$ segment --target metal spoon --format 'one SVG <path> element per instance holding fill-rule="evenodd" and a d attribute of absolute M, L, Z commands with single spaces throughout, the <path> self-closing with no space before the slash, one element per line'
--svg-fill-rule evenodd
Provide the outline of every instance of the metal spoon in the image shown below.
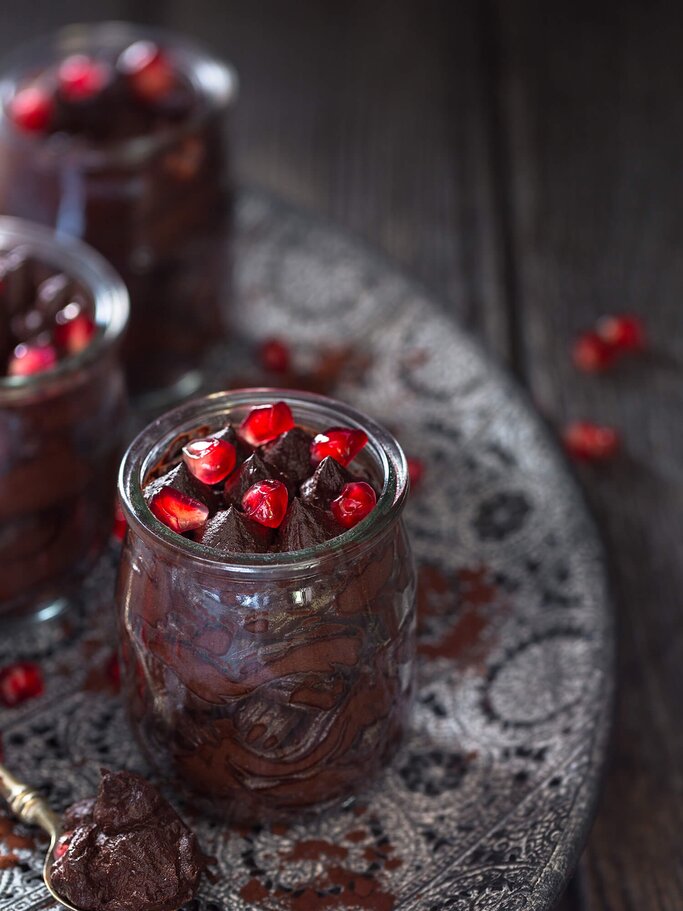
<path fill-rule="evenodd" d="M 43 868 L 43 878 L 46 886 L 53 898 L 70 911 L 83 911 L 62 898 L 52 887 L 51 874 L 54 861 L 54 849 L 62 831 L 61 821 L 58 815 L 54 813 L 39 793 L 12 775 L 7 768 L 0 764 L 0 795 L 4 797 L 11 811 L 20 821 L 40 827 L 51 837 Z"/>

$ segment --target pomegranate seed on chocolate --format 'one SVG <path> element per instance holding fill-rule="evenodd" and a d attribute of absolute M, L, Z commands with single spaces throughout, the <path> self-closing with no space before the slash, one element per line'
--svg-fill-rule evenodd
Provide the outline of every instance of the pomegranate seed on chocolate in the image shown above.
<path fill-rule="evenodd" d="M 195 437 L 185 432 L 177 444 L 178 452 L 172 452 L 150 474 L 144 486 L 144 497 L 154 515 L 169 528 L 228 557 L 232 554 L 297 551 L 332 540 L 367 517 L 376 504 L 377 496 L 362 467 L 355 472 L 348 466 L 367 443 L 367 434 L 360 429 L 336 427 L 314 435 L 306 428 L 296 425 L 290 408 L 284 401 L 252 408 L 236 431 L 229 425 L 208 434 L 205 426 Z"/>
<path fill-rule="evenodd" d="M 90 344 L 97 332 L 92 305 L 78 283 L 61 273 L 50 273 L 49 267 L 24 254 L 20 247 L 0 255 L 0 354 L 1 372 L 9 376 L 29 376 L 50 370 L 61 360 L 79 353 Z"/>

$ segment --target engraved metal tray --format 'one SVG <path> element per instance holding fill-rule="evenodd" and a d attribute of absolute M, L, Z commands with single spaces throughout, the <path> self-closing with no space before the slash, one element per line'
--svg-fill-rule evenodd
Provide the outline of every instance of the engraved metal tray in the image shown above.
<path fill-rule="evenodd" d="M 212 358 L 210 386 L 264 382 L 251 353 L 257 339 L 274 335 L 289 340 L 296 354 L 296 381 L 332 393 L 377 417 L 395 432 L 409 455 L 423 460 L 426 474 L 409 499 L 407 519 L 420 569 L 419 691 L 411 736 L 381 781 L 368 794 L 311 825 L 247 831 L 193 818 L 204 848 L 218 858 L 218 875 L 187 908 L 193 911 L 372 909 L 539 911 L 551 907 L 577 860 L 594 812 L 611 716 L 613 668 L 613 631 L 602 549 L 579 493 L 548 433 L 516 387 L 440 309 L 424 290 L 348 236 L 257 191 L 246 191 L 238 202 L 233 345 Z M 65 621 L 5 637 L 0 644 L 0 665 L 25 657 L 40 662 L 46 675 L 45 695 L 14 709 L 0 709 L 0 728 L 6 764 L 46 794 L 58 810 L 95 790 L 99 766 L 147 771 L 131 736 L 108 669 L 115 641 L 112 602 L 117 547 L 113 544 L 83 588 L 80 608 Z M 26 911 L 51 906 L 40 879 L 41 847 L 19 826 L 0 838 L 0 858 L 11 853 L 15 862 L 0 864 L 0 911 Z"/>

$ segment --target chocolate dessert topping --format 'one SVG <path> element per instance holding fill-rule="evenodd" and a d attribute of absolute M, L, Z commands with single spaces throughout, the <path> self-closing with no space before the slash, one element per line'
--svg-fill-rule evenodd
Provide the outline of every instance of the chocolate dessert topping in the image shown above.
<path fill-rule="evenodd" d="M 195 540 L 226 555 L 237 553 L 258 553 L 267 551 L 270 543 L 271 535 L 270 530 L 245 516 L 234 507 L 230 506 L 226 509 L 220 511 L 206 522 L 205 526 L 196 533 Z"/>
<path fill-rule="evenodd" d="M 368 440 L 363 430 L 336 427 L 314 437 L 305 429 L 295 425 L 288 404 L 280 402 L 252 409 L 235 432 L 231 426 L 207 435 L 207 428 L 198 429 L 196 438 L 184 433 L 178 443 L 185 461 L 146 483 L 143 494 L 154 515 L 175 532 L 185 534 L 226 556 L 238 553 L 293 552 L 324 543 L 361 521 L 373 510 L 376 500 L 372 487 L 362 482 L 363 468 L 355 475 L 343 466 L 352 460 Z M 167 464 L 173 465 L 178 454 L 171 450 Z M 223 441 L 219 448 L 214 439 Z"/>
<path fill-rule="evenodd" d="M 288 511 L 285 520 L 279 528 L 274 549 L 283 552 L 301 550 L 324 542 L 336 536 L 340 533 L 331 516 L 321 509 L 306 504 L 295 498 Z"/>
<path fill-rule="evenodd" d="M 313 475 L 302 484 L 300 494 L 303 501 L 308 504 L 323 509 L 328 509 L 332 500 L 336 498 L 345 484 L 353 480 L 353 476 L 333 458 L 328 456 L 321 461 Z"/>
<path fill-rule="evenodd" d="M 63 823 L 65 833 L 57 846 L 52 873 L 52 883 L 57 892 L 74 905 L 89 911 L 173 911 L 194 896 L 201 875 L 210 861 L 200 850 L 195 836 L 170 805 L 151 784 L 135 773 L 103 770 L 97 797 L 79 802 L 65 812 Z"/>
<path fill-rule="evenodd" d="M 297 484 L 308 478 L 311 472 L 310 447 L 312 440 L 312 436 L 298 426 L 282 434 L 273 441 L 262 446 L 261 452 L 264 459 Z"/>
<path fill-rule="evenodd" d="M 0 375 L 27 376 L 48 370 L 65 358 L 78 353 L 88 346 L 96 332 L 93 309 L 83 288 L 76 282 L 62 273 L 51 273 L 50 268 L 27 255 L 21 247 L 0 254 Z"/>

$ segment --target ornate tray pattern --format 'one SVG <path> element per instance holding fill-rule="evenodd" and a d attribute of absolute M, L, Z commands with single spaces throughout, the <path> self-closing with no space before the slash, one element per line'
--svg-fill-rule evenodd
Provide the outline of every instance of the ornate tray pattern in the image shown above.
<path fill-rule="evenodd" d="M 612 630 L 602 551 L 579 496 L 546 432 L 516 389 L 440 311 L 424 292 L 382 260 L 333 229 L 254 191 L 242 195 L 238 207 L 236 334 L 242 341 L 213 360 L 211 385 L 260 381 L 250 353 L 253 341 L 271 334 L 291 340 L 300 373 L 390 425 L 410 454 L 425 461 L 425 478 L 411 496 L 407 519 L 420 565 L 420 687 L 412 734 L 383 780 L 368 794 L 313 825 L 239 832 L 205 820 L 195 820 L 204 846 L 218 857 L 217 882 L 207 883 L 187 911 L 239 911 L 251 907 L 288 911 L 331 908 L 507 911 L 550 908 L 575 862 L 591 821 L 608 732 L 612 690 Z M 111 603 L 117 549 L 113 545 L 83 589 L 81 613 L 63 623 L 5 638 L 0 644 L 0 664 L 28 656 L 41 662 L 48 676 L 45 695 L 15 710 L 0 710 L 5 762 L 46 793 L 57 808 L 94 791 L 100 765 L 145 770 L 107 670 L 115 641 Z M 5 825 L 0 832 L 0 857 L 11 853 L 17 862 L 0 865 L 0 911 L 26 911 L 49 906 L 40 879 L 41 850 L 26 829 Z"/>

